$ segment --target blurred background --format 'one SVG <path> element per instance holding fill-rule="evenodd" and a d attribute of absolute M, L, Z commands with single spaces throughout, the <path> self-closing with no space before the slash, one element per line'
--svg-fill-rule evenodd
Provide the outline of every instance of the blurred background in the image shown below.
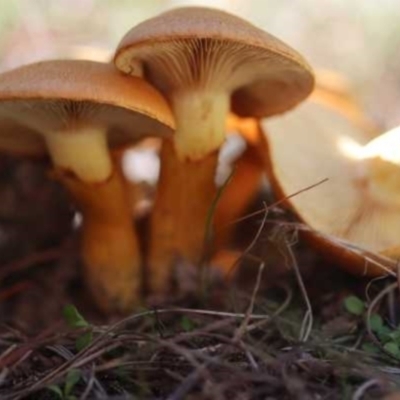
<path fill-rule="evenodd" d="M 167 9 L 182 5 L 205 5 L 228 10 L 249 20 L 285 41 L 303 54 L 314 67 L 333 69 L 344 74 L 350 81 L 355 94 L 370 114 L 382 128 L 389 128 L 400 123 L 400 34 L 400 0 L 326 0 L 322 2 L 318 0 L 202 0 L 193 1 L 175 0 L 28 0 L 1 0 L 0 11 L 0 69 L 3 70 L 36 60 L 52 58 L 84 58 L 108 60 L 119 40 L 129 28 L 141 21 Z"/>

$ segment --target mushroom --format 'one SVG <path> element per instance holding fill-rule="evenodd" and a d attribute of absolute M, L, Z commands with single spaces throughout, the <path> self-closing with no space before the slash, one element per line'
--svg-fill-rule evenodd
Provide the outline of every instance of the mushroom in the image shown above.
<path fill-rule="evenodd" d="M 12 122 L 9 129 L 1 129 L 0 134 L 0 149 L 13 154 L 17 152 L 38 156 L 50 155 L 55 169 L 54 174 L 68 189 L 83 215 L 82 240 L 82 253 L 88 285 L 99 307 L 105 311 L 128 311 L 139 301 L 141 274 L 141 261 L 137 236 L 132 225 L 130 210 L 118 168 L 113 167 L 109 149 L 120 146 L 148 135 L 169 136 L 173 123 L 173 118 L 167 103 L 161 95 L 146 82 L 138 78 L 125 76 L 116 71 L 112 65 L 89 61 L 55 60 L 31 64 L 0 74 L 0 118 Z"/>
<path fill-rule="evenodd" d="M 331 259 L 336 259 L 341 266 L 356 274 L 371 276 L 387 273 L 395 266 L 394 258 L 400 257 L 400 158 L 397 149 L 400 138 L 400 129 L 392 131 L 370 141 L 370 133 L 362 130 L 344 116 L 326 107 L 319 107 L 316 103 L 306 102 L 294 112 L 281 119 L 263 121 L 269 154 L 268 173 L 276 193 L 283 198 L 326 179 L 326 181 L 300 194 L 286 199 L 286 201 L 308 228 L 304 233 L 306 237 Z M 310 107 L 320 118 L 316 121 L 303 118 L 304 114 L 309 115 Z"/>
<path fill-rule="evenodd" d="M 231 241 L 235 227 L 234 222 L 245 214 L 246 210 L 260 192 L 262 179 L 265 175 L 267 151 L 266 144 L 266 139 L 261 128 L 258 120 L 253 118 L 240 118 L 231 113 L 227 120 L 227 131 L 230 133 L 236 133 L 245 139 L 245 149 L 232 164 L 233 169 L 229 181 L 224 188 L 216 208 L 214 219 L 214 239 L 213 248 L 215 252 L 231 246 Z"/>
<path fill-rule="evenodd" d="M 151 225 L 149 264 L 150 271 L 150 288 L 156 292 L 163 292 L 170 277 L 174 260 L 181 257 L 194 264 L 198 264 L 202 254 L 207 216 L 216 194 L 214 181 L 219 149 L 225 138 L 225 120 L 230 109 L 238 115 L 245 117 L 264 117 L 285 112 L 299 103 L 311 92 L 313 85 L 313 75 L 309 66 L 301 56 L 284 43 L 240 18 L 219 10 L 200 7 L 177 8 L 139 24 L 128 32 L 118 46 L 114 60 L 116 67 L 127 74 L 142 74 L 164 94 L 170 102 L 175 116 L 177 127 L 173 140 L 164 140 L 161 152 L 161 175 Z"/>

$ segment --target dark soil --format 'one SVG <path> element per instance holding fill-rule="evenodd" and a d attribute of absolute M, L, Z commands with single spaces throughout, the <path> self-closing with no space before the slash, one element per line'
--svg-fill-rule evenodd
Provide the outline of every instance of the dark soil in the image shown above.
<path fill-rule="evenodd" d="M 72 227 L 74 211 L 62 189 L 48 177 L 45 166 L 2 158 L 0 162 L 0 314 L 0 399 L 169 399 L 305 399 L 380 399 L 400 386 L 399 358 L 384 348 L 385 339 L 378 337 L 370 330 L 366 311 L 357 316 L 345 310 L 344 301 L 351 294 L 363 299 L 367 311 L 372 301 L 390 282 L 386 279 L 370 283 L 341 272 L 337 265 L 327 263 L 298 238 L 295 231 L 284 228 L 293 218 L 279 210 L 272 212 L 253 248 L 245 254 L 230 284 L 225 286 L 212 273 L 207 298 L 195 296 L 182 286 L 166 304 L 142 310 L 126 318 L 102 316 L 94 306 L 82 283 L 78 253 L 78 234 Z M 377 303 L 374 313 L 381 315 L 391 335 L 396 333 L 399 317 L 397 297 L 391 292 Z M 235 246 L 244 250 L 254 237 L 261 223 L 260 215 L 240 224 Z M 64 308 L 73 303 L 88 326 L 76 329 L 63 315 Z M 308 316 L 304 292 L 300 288 L 303 283 L 313 311 Z M 264 273 L 257 284 L 260 262 L 265 262 Z M 301 273 L 301 282 L 294 273 L 294 267 Z M 261 203 L 257 202 L 252 209 L 260 209 Z"/>

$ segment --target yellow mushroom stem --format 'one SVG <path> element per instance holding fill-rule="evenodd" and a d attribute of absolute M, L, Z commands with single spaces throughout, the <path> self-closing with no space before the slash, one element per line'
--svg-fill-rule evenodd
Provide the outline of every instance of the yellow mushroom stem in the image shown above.
<path fill-rule="evenodd" d="M 218 150 L 224 141 L 225 137 L 225 120 L 229 112 L 230 104 L 230 99 L 229 94 L 203 90 L 190 90 L 183 92 L 178 92 L 172 99 L 172 103 L 176 120 L 177 128 L 175 134 L 175 148 L 178 155 L 182 161 L 186 160 L 199 161 L 208 155 Z"/>
<path fill-rule="evenodd" d="M 263 175 L 265 174 L 266 162 L 265 158 L 267 153 L 265 137 L 258 123 L 255 119 L 245 119 L 235 118 L 231 116 L 228 120 L 228 130 L 237 130 L 246 140 L 247 144 L 247 148 L 234 165 L 234 172 L 229 182 L 225 188 L 217 205 L 214 220 L 214 251 L 221 251 L 228 246 L 231 240 L 236 226 L 234 222 L 245 214 L 246 210 L 259 192 Z"/>
<path fill-rule="evenodd" d="M 182 161 L 175 150 L 174 143 L 166 139 L 162 146 L 160 158 L 161 162 L 161 168 L 154 208 L 151 218 L 149 252 L 148 261 L 149 275 L 148 280 L 150 290 L 157 295 L 167 292 L 173 273 L 173 267 L 181 259 L 196 265 L 201 261 L 206 231 L 207 218 L 216 195 L 216 190 L 214 179 L 219 154 L 215 151 L 199 161 Z"/>
<path fill-rule="evenodd" d="M 162 294 L 168 291 L 173 273 L 173 268 L 180 259 L 197 266 L 202 259 L 208 218 L 216 194 L 215 177 L 218 159 L 218 151 L 225 138 L 225 119 L 229 111 L 230 99 L 228 92 L 217 92 L 210 90 L 192 88 L 188 90 L 176 92 L 171 99 L 177 126 L 173 141 L 164 140 L 160 158 L 161 164 L 160 177 L 150 225 L 149 256 L 148 255 L 149 289 L 154 294 Z"/>
<path fill-rule="evenodd" d="M 110 176 L 112 169 L 112 161 L 109 152 L 107 142 L 106 130 L 88 127 L 80 127 L 80 128 L 45 134 L 45 138 L 53 163 L 57 166 L 70 171 L 80 179 L 86 182 L 102 182 Z"/>
<path fill-rule="evenodd" d="M 105 133 L 97 130 L 85 129 L 85 132 L 63 132 L 45 135 L 55 167 L 55 177 L 60 180 L 70 193 L 83 217 L 82 232 L 82 256 L 84 264 L 87 284 L 92 293 L 99 308 L 105 312 L 114 311 L 126 312 L 132 309 L 138 303 L 140 296 L 141 270 L 141 264 L 138 240 L 132 224 L 130 207 L 119 168 L 113 168 L 112 161 L 107 146 Z"/>

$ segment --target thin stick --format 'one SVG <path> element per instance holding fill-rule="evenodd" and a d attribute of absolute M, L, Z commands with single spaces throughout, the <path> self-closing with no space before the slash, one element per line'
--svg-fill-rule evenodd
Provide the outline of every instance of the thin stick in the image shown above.
<path fill-rule="evenodd" d="M 206 225 L 203 243 L 203 247 L 202 256 L 199 264 L 200 270 L 200 287 L 203 298 L 205 298 L 208 285 L 208 271 L 207 264 L 209 255 L 209 251 L 210 243 L 212 243 L 213 233 L 213 222 L 215 213 L 219 202 L 227 186 L 231 180 L 235 171 L 233 168 L 231 172 L 221 187 L 219 187 L 208 212 L 206 221 Z"/>
<path fill-rule="evenodd" d="M 367 381 L 358 387 L 358 388 L 354 393 L 352 397 L 352 400 L 361 400 L 369 389 L 372 387 L 377 386 L 379 387 L 382 386 L 382 381 L 378 379 L 372 379 Z"/>
<path fill-rule="evenodd" d="M 204 373 L 206 368 L 205 364 L 199 368 L 194 369 L 183 381 L 175 390 L 173 393 L 168 396 L 166 400 L 178 400 L 185 399 L 189 393 L 198 383 L 204 379 Z"/>
<path fill-rule="evenodd" d="M 81 396 L 80 396 L 79 400 L 86 400 L 91 392 L 94 385 L 96 379 L 95 376 L 95 370 L 93 366 L 92 367 L 90 373 L 89 379 L 85 389 Z"/>
<path fill-rule="evenodd" d="M 328 181 L 329 179 L 330 178 L 326 178 L 316 183 L 299 190 L 275 202 L 269 206 L 267 207 L 271 209 L 275 207 L 296 196 L 312 189 Z M 265 212 L 265 209 L 261 210 L 259 210 L 240 218 L 235 220 L 236 221 L 231 222 L 231 224 L 235 224 L 240 222 L 251 218 L 255 216 L 260 215 Z"/>
<path fill-rule="evenodd" d="M 233 338 L 233 342 L 239 342 L 243 336 L 246 331 L 250 318 L 250 315 L 252 315 L 254 308 L 256 298 L 260 287 L 262 274 L 265 266 L 265 262 L 262 262 L 259 267 L 256 281 L 252 294 L 250 303 L 246 313 L 246 315 L 238 329 L 236 331 Z"/>
<path fill-rule="evenodd" d="M 248 257 L 250 252 L 257 242 L 265 226 L 268 215 L 269 210 L 268 206 L 264 203 L 264 215 L 260 225 L 256 233 L 256 234 L 250 243 L 235 262 L 230 269 L 227 274 L 227 278 L 233 272 L 240 261 L 242 259 L 246 257 Z"/>
<path fill-rule="evenodd" d="M 371 302 L 367 310 L 365 321 L 368 334 L 372 340 L 381 350 L 384 353 L 391 358 L 399 362 L 399 358 L 395 356 L 384 348 L 372 330 L 370 323 L 371 315 L 375 308 L 379 303 L 382 299 L 385 296 L 389 293 L 394 290 L 398 287 L 398 283 L 396 281 L 382 290 Z"/>
<path fill-rule="evenodd" d="M 299 335 L 299 340 L 303 342 L 307 341 L 311 333 L 313 324 L 313 312 L 310 300 L 309 299 L 308 294 L 303 281 L 297 261 L 295 257 L 291 246 L 287 239 L 285 241 L 287 245 L 288 253 L 291 262 L 291 266 L 293 267 L 297 281 L 307 308 L 302 324 Z"/>
<path fill-rule="evenodd" d="M 285 287 L 287 295 L 285 299 L 278 309 L 274 311 L 268 320 L 254 322 L 253 324 L 249 325 L 248 324 L 247 330 L 250 331 L 254 330 L 259 328 L 268 322 L 269 322 L 284 312 L 290 304 L 292 300 L 293 296 L 293 292 L 291 288 L 289 287 Z"/>

